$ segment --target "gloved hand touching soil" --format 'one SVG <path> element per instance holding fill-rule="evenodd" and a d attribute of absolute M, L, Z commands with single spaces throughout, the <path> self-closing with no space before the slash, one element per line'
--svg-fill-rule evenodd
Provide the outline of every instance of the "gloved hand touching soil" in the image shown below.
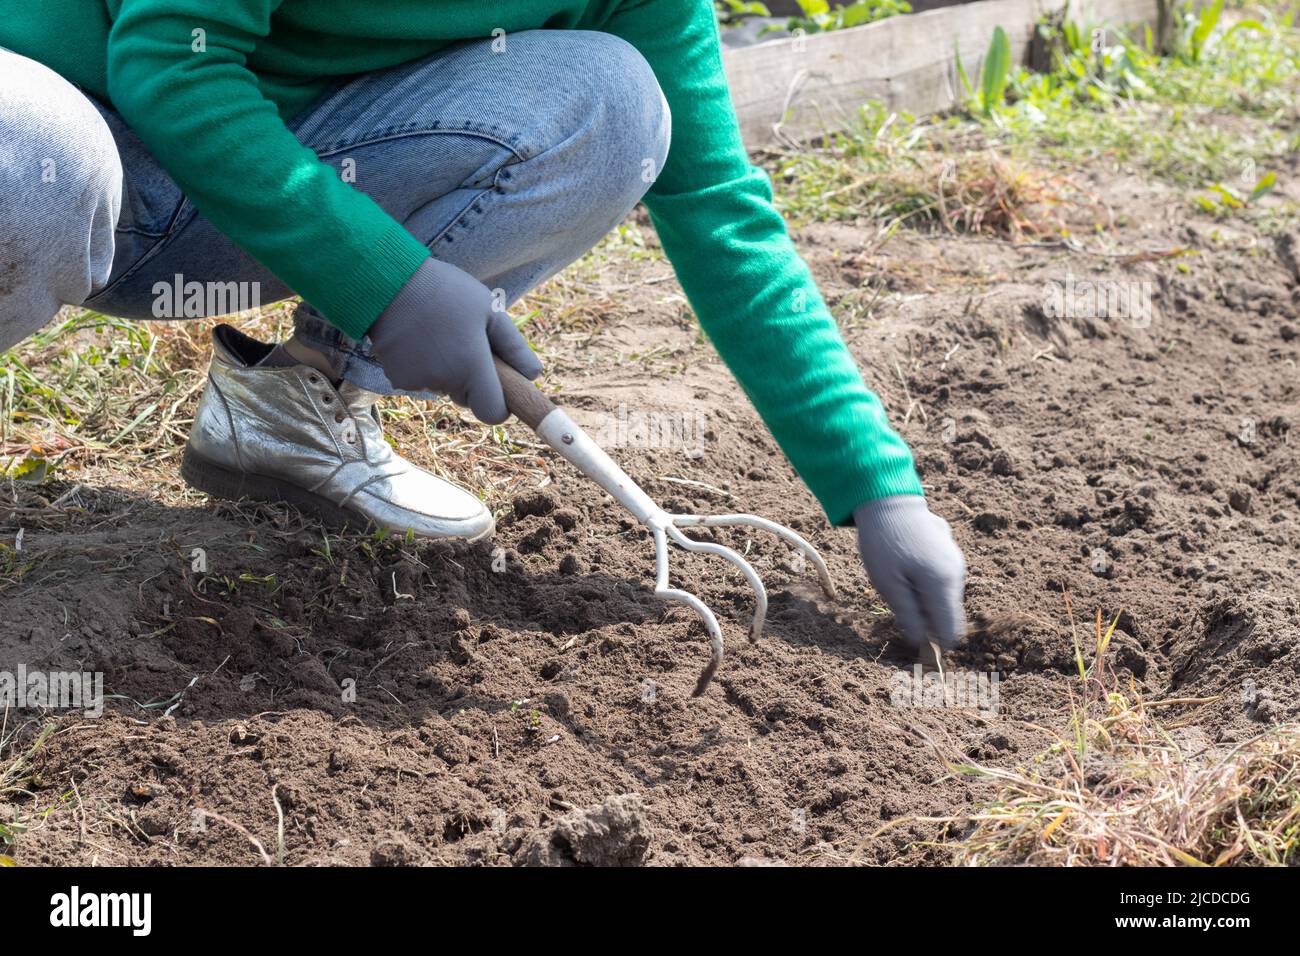
<path fill-rule="evenodd" d="M 929 640 L 937 641 L 945 650 L 956 646 L 965 636 L 965 618 L 963 604 L 966 564 L 946 520 L 930 512 L 923 496 L 907 494 L 869 501 L 854 511 L 859 550 L 871 582 L 889 605 L 907 642 L 919 649 Z"/>
<path fill-rule="evenodd" d="M 412 391 L 434 391 L 445 394 L 458 404 L 469 407 L 476 417 L 487 424 L 499 424 L 509 417 L 506 402 L 493 361 L 494 353 L 530 380 L 541 374 L 542 365 L 508 315 L 493 308 L 493 293 L 482 283 L 454 265 L 430 258 L 423 263 L 368 331 L 374 353 L 394 387 Z"/>

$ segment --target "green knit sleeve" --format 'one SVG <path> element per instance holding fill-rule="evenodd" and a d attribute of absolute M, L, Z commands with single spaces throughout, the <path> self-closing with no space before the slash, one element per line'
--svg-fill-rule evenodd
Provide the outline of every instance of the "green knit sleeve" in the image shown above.
<path fill-rule="evenodd" d="M 673 116 L 670 155 L 645 201 L 660 239 L 701 325 L 794 466 L 834 524 L 850 523 L 853 510 L 864 501 L 891 495 L 923 493 L 907 445 L 890 426 L 881 402 L 866 386 L 807 267 L 798 254 L 773 203 L 769 177 L 749 163 L 726 84 L 716 23 L 711 0 L 634 0 L 616 11 L 605 28 L 629 41 L 646 57 L 661 85 Z"/>

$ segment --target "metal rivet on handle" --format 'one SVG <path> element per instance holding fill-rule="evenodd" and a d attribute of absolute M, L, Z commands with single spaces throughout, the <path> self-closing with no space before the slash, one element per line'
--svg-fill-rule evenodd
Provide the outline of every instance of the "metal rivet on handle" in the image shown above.
<path fill-rule="evenodd" d="M 573 434 L 568 433 L 564 433 L 561 437 L 562 442 L 567 445 L 572 444 L 574 440 Z"/>

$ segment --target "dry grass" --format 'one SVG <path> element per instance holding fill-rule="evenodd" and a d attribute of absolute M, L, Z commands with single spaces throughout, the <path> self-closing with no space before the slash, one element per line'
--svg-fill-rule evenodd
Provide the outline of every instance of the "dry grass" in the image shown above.
<path fill-rule="evenodd" d="M 27 785 L 33 776 L 32 759 L 54 732 L 56 727 L 54 723 L 31 719 L 11 725 L 11 711 L 7 707 L 0 714 L 0 801 L 6 802 L 17 797 L 34 797 Z M 16 811 L 12 819 L 0 819 L 0 867 L 15 866 L 12 852 L 19 835 L 28 828 Z"/>
<path fill-rule="evenodd" d="M 776 156 L 776 180 L 784 182 L 779 199 L 784 211 L 798 219 L 869 220 L 890 229 L 901 226 L 1019 240 L 1060 236 L 1070 231 L 1070 221 L 1085 221 L 1088 229 L 1110 227 L 1112 216 L 1099 199 L 1066 176 L 1047 172 L 990 143 L 979 129 L 940 122 L 922 123 L 865 107 L 861 126 L 830 137 L 818 147 L 788 150 Z"/>
<path fill-rule="evenodd" d="M 865 843 L 903 823 L 939 823 L 964 835 L 935 845 L 951 852 L 955 863 L 970 865 L 1149 866 L 1289 865 L 1300 861 L 1300 726 L 1281 726 L 1240 743 L 1217 745 L 1186 735 L 1156 719 L 1163 708 L 1201 705 L 1215 698 L 1145 700 L 1130 681 L 1125 685 L 1107 664 L 1106 656 L 1115 622 L 1105 629 L 1098 611 L 1091 665 L 1086 665 L 1070 611 L 1080 684 L 1072 690 L 1064 733 L 1041 728 L 1057 741 L 1026 766 L 1012 770 L 984 767 L 939 755 L 952 773 L 987 779 L 999 785 L 996 800 L 976 813 L 947 817 L 906 817 L 894 821 L 872 834 Z"/>
<path fill-rule="evenodd" d="M 1068 232 L 1063 210 L 1081 205 L 1078 190 L 1062 177 L 1050 175 L 988 151 L 943 159 L 917 168 L 902 165 L 852 181 L 829 199 L 843 198 L 850 203 L 867 198 L 889 203 L 899 221 L 914 226 L 936 226 L 949 233 L 995 236 L 1017 240 L 1059 235 Z"/>
<path fill-rule="evenodd" d="M 1124 722 L 1124 734 L 1081 763 L 1068 758 L 1055 772 L 1045 772 L 1050 755 L 1037 770 L 1016 773 L 976 768 L 954 768 L 997 778 L 1002 784 L 1002 797 L 985 811 L 971 817 L 977 828 L 959 846 L 959 862 L 979 864 L 1158 866 L 1286 865 L 1296 863 L 1300 831 L 1300 727 L 1283 727 L 1229 748 L 1203 748 L 1188 752 L 1161 729 L 1141 702 L 1116 702 L 1109 717 Z"/>

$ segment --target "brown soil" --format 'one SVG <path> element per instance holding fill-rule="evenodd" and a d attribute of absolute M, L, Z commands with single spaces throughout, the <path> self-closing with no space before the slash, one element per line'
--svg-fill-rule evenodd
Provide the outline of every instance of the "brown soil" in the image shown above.
<path fill-rule="evenodd" d="M 830 528 L 688 317 L 664 262 L 620 260 L 600 273 L 591 292 L 618 307 L 590 336 L 551 337 L 550 375 L 576 418 L 593 427 L 623 404 L 637 412 L 703 410 L 708 428 L 699 458 L 675 449 L 612 448 L 629 472 L 671 510 L 709 512 L 741 508 L 782 520 L 812 539 L 829 561 L 842 599 L 832 606 L 786 552 L 761 535 L 719 537 L 751 553 L 772 594 L 767 635 L 752 645 L 742 636 L 751 598 L 744 581 L 715 562 L 677 555 L 679 578 L 715 607 L 727 630 L 728 656 L 705 697 L 688 697 L 707 652 L 698 621 L 653 599 L 648 535 L 566 464 L 547 457 L 553 481 L 505 502 L 494 545 L 413 544 L 306 532 L 275 508 L 168 506 L 129 481 L 80 490 L 59 510 L 39 507 L 71 485 L 18 492 L 0 527 L 8 543 L 22 526 L 29 572 L 0 593 L 0 668 L 102 670 L 112 701 L 103 719 L 68 718 L 38 754 L 32 793 L 8 798 L 23 814 L 54 808 L 17 837 L 19 863 L 249 864 L 277 854 L 277 802 L 286 864 L 656 864 L 943 862 L 938 825 L 908 824 L 854 851 L 883 822 L 903 815 L 956 813 L 992 796 L 988 784 L 947 774 L 933 746 L 995 766 L 1026 761 L 1050 742 L 1034 725 L 1059 726 L 1074 659 L 1060 591 L 1067 587 L 1083 628 L 1122 609 L 1114 660 L 1148 696 L 1217 698 L 1165 714 L 1216 741 L 1238 739 L 1299 713 L 1292 689 L 1300 675 L 1295 584 L 1300 553 L 1300 460 L 1289 428 L 1297 419 L 1298 240 L 1197 218 L 1161 188 L 1120 180 L 1095 186 L 1132 221 L 1111 235 L 1116 251 L 1198 249 L 1197 256 L 1107 256 L 973 239 L 902 236 L 877 249 L 864 223 L 801 229 L 798 241 L 841 315 L 875 300 L 870 319 L 849 323 L 844 335 L 917 455 L 933 508 L 950 520 L 970 563 L 971 639 L 947 666 L 1001 673 L 999 712 L 891 707 L 891 677 L 911 662 L 860 567 L 851 530 Z M 1044 283 L 1074 277 L 1154 283 L 1150 327 L 1117 318 L 1054 319 L 1043 313 Z M 206 549 L 208 573 L 190 570 L 194 547 Z"/>

